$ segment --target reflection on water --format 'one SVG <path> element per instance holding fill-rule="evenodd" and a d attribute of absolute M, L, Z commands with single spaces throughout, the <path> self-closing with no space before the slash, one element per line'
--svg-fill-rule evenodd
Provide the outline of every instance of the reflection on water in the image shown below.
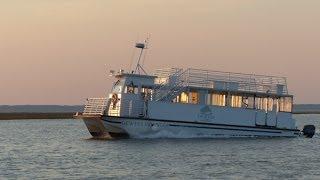
<path fill-rule="evenodd" d="M 229 139 L 132 139 L 110 140 L 96 140 L 92 138 L 81 121 L 73 120 L 50 120 L 0 121 L 0 178 L 85 178 L 107 178 L 130 179 L 140 178 L 151 179 L 185 179 L 202 178 L 206 179 L 219 178 L 233 178 L 247 179 L 257 178 L 276 179 L 291 178 L 320 179 L 319 167 L 320 163 L 320 138 L 319 134 L 320 124 L 320 115 L 296 115 L 297 125 L 301 127 L 305 124 L 315 124 L 317 128 L 317 133 L 313 139 L 301 138 Z"/>

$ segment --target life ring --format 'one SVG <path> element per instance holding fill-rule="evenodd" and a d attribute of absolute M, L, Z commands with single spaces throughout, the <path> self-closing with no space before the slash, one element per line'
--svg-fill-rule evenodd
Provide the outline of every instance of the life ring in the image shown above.
<path fill-rule="evenodd" d="M 118 100 L 118 96 L 115 92 L 112 96 L 111 100 L 113 107 L 113 109 L 115 109 L 118 101 L 119 99 Z"/>

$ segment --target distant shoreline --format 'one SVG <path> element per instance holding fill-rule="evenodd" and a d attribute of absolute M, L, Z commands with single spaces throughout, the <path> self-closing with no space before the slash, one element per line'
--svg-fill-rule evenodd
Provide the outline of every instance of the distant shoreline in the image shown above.
<path fill-rule="evenodd" d="M 32 119 L 73 119 L 74 112 L 64 112 L 62 113 L 0 113 L 0 120 L 15 120 Z"/>

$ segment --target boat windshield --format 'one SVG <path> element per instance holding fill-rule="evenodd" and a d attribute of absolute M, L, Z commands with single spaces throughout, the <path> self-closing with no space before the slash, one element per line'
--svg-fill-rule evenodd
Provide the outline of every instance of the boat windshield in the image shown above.
<path fill-rule="evenodd" d="M 121 93 L 124 85 L 124 81 L 122 80 L 117 80 L 114 84 L 112 90 L 113 93 Z"/>

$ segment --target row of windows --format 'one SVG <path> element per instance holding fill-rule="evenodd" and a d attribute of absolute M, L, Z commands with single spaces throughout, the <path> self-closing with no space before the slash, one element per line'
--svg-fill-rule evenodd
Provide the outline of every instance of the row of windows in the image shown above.
<path fill-rule="evenodd" d="M 265 97 L 243 96 L 237 95 L 233 95 L 227 96 L 226 94 L 218 93 L 211 93 L 206 95 L 205 103 L 209 105 L 222 106 L 228 106 L 242 108 L 258 109 L 268 111 L 276 110 L 277 111 L 288 112 L 292 112 L 292 97 L 271 98 Z M 183 92 L 178 96 L 177 96 L 174 102 L 187 103 L 196 104 L 200 103 L 200 96 L 198 92 Z M 124 93 L 130 93 L 137 94 L 142 93 L 147 97 L 152 94 L 152 89 L 147 87 L 143 87 L 139 89 L 138 87 L 134 86 L 124 86 Z"/>
<path fill-rule="evenodd" d="M 259 110 L 271 111 L 276 110 L 274 111 L 291 112 L 292 110 L 292 97 L 282 97 L 278 98 L 262 97 L 247 96 L 233 95 L 227 96 L 226 94 L 212 93 L 206 95 L 206 101 L 205 103 L 209 105 L 222 106 L 228 106 L 242 108 L 261 109 Z M 199 93 L 197 92 L 190 92 L 188 93 L 184 92 L 175 99 L 175 102 L 185 103 L 198 104 L 200 101 Z"/>
<path fill-rule="evenodd" d="M 134 94 L 138 94 L 139 92 L 139 88 L 134 86 L 125 86 L 124 91 L 124 93 Z M 143 87 L 140 89 L 140 93 L 149 94 L 153 93 L 152 92 L 152 89 L 151 88 Z"/>

